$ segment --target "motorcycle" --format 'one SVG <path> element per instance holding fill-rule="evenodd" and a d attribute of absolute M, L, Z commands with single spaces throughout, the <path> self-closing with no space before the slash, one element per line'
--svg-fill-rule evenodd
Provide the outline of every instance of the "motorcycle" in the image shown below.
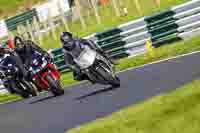
<path fill-rule="evenodd" d="M 58 71 L 54 65 L 51 58 L 49 57 L 44 56 L 40 53 L 36 51 L 32 54 L 32 56 L 31 65 L 29 69 L 29 70 L 31 73 L 34 84 L 39 87 L 43 90 L 47 90 L 46 91 L 50 90 L 55 96 L 59 96 L 64 94 L 64 91 L 61 86 L 60 81 L 60 75 Z"/>
<path fill-rule="evenodd" d="M 31 94 L 31 96 L 37 96 L 37 94 L 32 85 L 20 77 L 22 76 L 20 71 L 19 70 L 15 61 L 11 58 L 10 57 L 14 55 L 10 55 L 8 54 L 4 56 L 4 57 L 0 62 L 0 77 L 2 80 L 4 84 L 4 85 L 11 94 L 15 94 L 19 95 L 24 98 L 29 98 Z"/>
<path fill-rule="evenodd" d="M 114 67 L 110 60 L 106 59 L 105 57 L 98 53 L 94 50 L 87 46 L 86 45 L 84 49 L 77 58 L 75 56 L 74 60 L 77 65 L 81 68 L 81 72 L 87 76 L 92 83 L 96 83 L 108 85 L 107 84 L 113 85 L 111 86 L 115 87 L 120 87 L 120 79 L 116 76 L 115 72 Z"/>

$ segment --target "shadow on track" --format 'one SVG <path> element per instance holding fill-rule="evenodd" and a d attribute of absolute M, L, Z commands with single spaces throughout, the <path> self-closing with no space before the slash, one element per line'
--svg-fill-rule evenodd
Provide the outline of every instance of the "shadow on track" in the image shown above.
<path fill-rule="evenodd" d="M 38 100 L 32 101 L 28 104 L 33 104 L 42 102 L 47 100 L 50 99 L 54 98 L 56 96 L 47 96 L 49 97 L 45 97 Z"/>
<path fill-rule="evenodd" d="M 81 100 L 88 97 L 97 95 L 102 93 L 111 91 L 115 89 L 118 89 L 116 88 L 115 88 L 111 86 L 103 89 L 101 89 L 97 90 L 85 95 L 75 98 L 75 100 Z"/>

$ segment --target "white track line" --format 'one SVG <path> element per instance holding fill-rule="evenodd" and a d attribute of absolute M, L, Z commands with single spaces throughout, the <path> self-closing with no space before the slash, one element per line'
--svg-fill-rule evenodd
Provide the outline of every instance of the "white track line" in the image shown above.
<path fill-rule="evenodd" d="M 155 61 L 150 63 L 135 67 L 129 68 L 126 69 L 119 72 L 116 73 L 121 73 L 127 71 L 141 68 L 152 65 L 157 64 L 163 62 L 165 62 L 171 60 L 176 59 L 187 56 L 200 53 L 200 51 L 197 51 L 189 53 L 176 56 L 167 58 L 162 60 Z"/>

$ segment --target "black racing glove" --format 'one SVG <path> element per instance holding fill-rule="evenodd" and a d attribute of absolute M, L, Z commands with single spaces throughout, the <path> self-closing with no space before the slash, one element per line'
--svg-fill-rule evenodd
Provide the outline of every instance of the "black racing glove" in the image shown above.
<path fill-rule="evenodd" d="M 74 65 L 70 66 L 71 69 L 77 73 L 81 73 L 81 71 L 80 67 L 76 65 Z"/>
<path fill-rule="evenodd" d="M 44 56 L 46 60 L 47 58 L 48 62 L 52 62 L 53 59 L 52 58 L 50 54 L 49 53 L 45 53 Z"/>

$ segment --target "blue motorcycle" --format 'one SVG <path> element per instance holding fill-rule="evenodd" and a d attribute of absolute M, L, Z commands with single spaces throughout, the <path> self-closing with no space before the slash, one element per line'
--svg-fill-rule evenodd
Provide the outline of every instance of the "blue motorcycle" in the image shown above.
<path fill-rule="evenodd" d="M 15 55 L 5 55 L 3 59 L 0 62 L 0 77 L 2 80 L 4 84 L 4 85 L 10 93 L 19 95 L 24 98 L 29 98 L 31 96 L 37 96 L 37 94 L 33 86 L 22 78 L 22 75 L 18 68 L 16 62 L 10 57 Z"/>

